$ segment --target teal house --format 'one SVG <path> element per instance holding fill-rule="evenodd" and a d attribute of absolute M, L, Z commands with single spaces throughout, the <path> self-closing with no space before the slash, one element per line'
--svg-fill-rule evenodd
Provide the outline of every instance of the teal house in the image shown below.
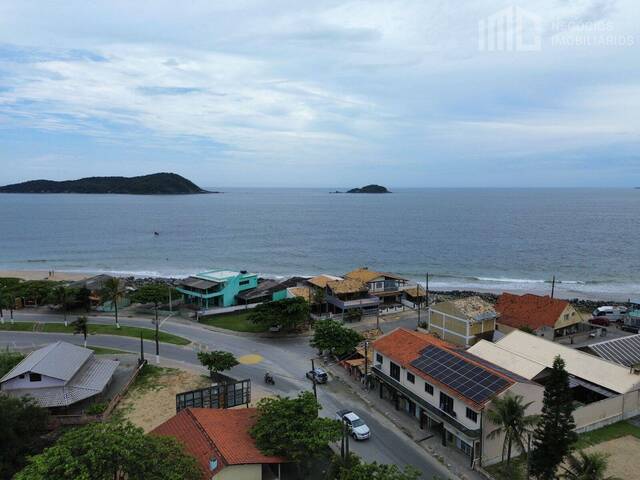
<path fill-rule="evenodd" d="M 182 293 L 185 303 L 198 305 L 199 307 L 204 309 L 233 306 L 237 304 L 237 295 L 244 291 L 256 288 L 258 284 L 257 274 L 251 273 L 244 271 L 213 270 L 200 273 L 182 280 L 176 289 Z"/>

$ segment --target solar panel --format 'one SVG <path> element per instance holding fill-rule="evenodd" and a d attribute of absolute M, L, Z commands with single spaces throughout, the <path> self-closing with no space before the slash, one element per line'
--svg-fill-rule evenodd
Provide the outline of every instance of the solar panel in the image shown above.
<path fill-rule="evenodd" d="M 420 357 L 412 362 L 411 365 L 443 384 L 478 403 L 482 403 L 505 388 L 510 383 L 503 378 L 491 372 L 434 345 L 430 345 L 423 350 Z"/>

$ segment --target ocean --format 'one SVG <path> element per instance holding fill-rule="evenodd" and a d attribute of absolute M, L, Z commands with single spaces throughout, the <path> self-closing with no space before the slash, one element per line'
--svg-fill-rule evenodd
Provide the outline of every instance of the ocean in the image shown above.
<path fill-rule="evenodd" d="M 187 196 L 154 196 L 53 194 L 0 194 L 0 270 L 50 270 L 80 272 L 110 272 L 143 276 L 184 276 L 209 269 L 250 270 L 269 277 L 326 273 L 339 275 L 359 266 L 393 272 L 424 282 L 425 273 L 430 272 L 430 288 L 549 293 L 551 276 L 556 275 L 558 295 L 621 299 L 640 296 L 640 190 L 628 189 L 398 189 L 387 195 L 331 194 L 335 189 L 227 189 L 211 187 L 225 193 Z"/>

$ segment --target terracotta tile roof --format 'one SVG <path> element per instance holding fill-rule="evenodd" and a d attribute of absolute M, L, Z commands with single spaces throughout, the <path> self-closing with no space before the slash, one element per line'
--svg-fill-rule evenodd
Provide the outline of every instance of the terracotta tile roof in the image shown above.
<path fill-rule="evenodd" d="M 566 301 L 552 298 L 548 296 L 540 296 L 531 294 L 519 295 L 515 295 L 507 293 L 503 293 L 498 299 L 495 308 L 500 315 L 498 322 L 516 328 L 527 326 L 535 330 L 544 326 L 553 327 L 569 303 Z"/>
<path fill-rule="evenodd" d="M 407 279 L 391 273 L 373 271 L 368 269 L 367 267 L 362 267 L 345 274 L 345 278 L 357 280 L 367 283 L 377 278 L 381 277 L 385 277 L 392 278 L 398 280 L 407 280 Z"/>
<path fill-rule="evenodd" d="M 327 287 L 335 294 L 341 294 L 363 292 L 367 292 L 368 290 L 366 284 L 361 281 L 353 279 L 346 279 L 344 280 L 339 280 L 331 281 L 327 282 Z"/>
<path fill-rule="evenodd" d="M 288 462 L 284 458 L 266 455 L 259 450 L 248 432 L 255 423 L 256 408 L 228 409 L 188 408 L 182 411 L 150 432 L 155 435 L 170 436 L 175 437 L 184 444 L 187 451 L 197 459 L 203 471 L 203 478 L 211 478 L 212 473 L 217 473 L 221 469 L 228 465 L 259 464 L 274 464 Z M 215 472 L 210 471 L 210 460 L 215 457 L 218 461 L 218 467 Z"/>
<path fill-rule="evenodd" d="M 454 388 L 434 378 L 409 364 L 421 356 L 421 352 L 427 347 L 431 345 L 446 351 L 470 364 L 474 365 L 502 378 L 507 381 L 507 389 L 517 381 L 512 373 L 484 361 L 476 361 L 469 355 L 464 355 L 464 349 L 439 339 L 432 335 L 408 330 L 403 328 L 398 328 L 373 342 L 373 348 L 416 375 L 426 380 L 465 402 L 481 409 L 484 404 L 478 403 L 460 393 Z"/>
<path fill-rule="evenodd" d="M 495 316 L 495 311 L 493 306 L 488 302 L 477 296 L 472 296 L 468 297 L 438 303 L 431 306 L 432 310 L 454 315 L 471 320 L 475 320 L 477 321 Z"/>
<path fill-rule="evenodd" d="M 297 297 L 300 297 L 304 299 L 309 302 L 310 302 L 312 298 L 311 293 L 311 289 L 308 287 L 291 287 L 287 289 L 291 294 Z"/>
<path fill-rule="evenodd" d="M 423 298 L 426 294 L 426 290 L 423 286 L 417 287 L 418 286 L 414 287 L 410 287 L 402 291 L 404 292 L 408 295 L 415 298 L 419 296 Z"/>
<path fill-rule="evenodd" d="M 325 288 L 328 282 L 342 279 L 339 277 L 328 275 L 322 274 L 308 279 L 307 282 L 320 288 Z"/>

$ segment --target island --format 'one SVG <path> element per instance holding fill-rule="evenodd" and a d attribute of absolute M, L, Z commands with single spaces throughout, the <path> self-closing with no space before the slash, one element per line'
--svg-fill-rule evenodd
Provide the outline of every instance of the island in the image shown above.
<path fill-rule="evenodd" d="M 177 174 L 163 172 L 148 175 L 132 177 L 89 177 L 76 180 L 59 181 L 43 180 L 34 180 L 0 187 L 0 193 L 69 193 L 92 194 L 122 194 L 145 195 L 175 195 L 213 193 L 218 193 L 204 190 L 189 180 Z"/>
<path fill-rule="evenodd" d="M 370 184 L 365 186 L 361 188 L 353 188 L 345 193 L 373 193 L 377 194 L 384 193 L 391 193 L 386 187 L 379 185 L 374 184 Z"/>

